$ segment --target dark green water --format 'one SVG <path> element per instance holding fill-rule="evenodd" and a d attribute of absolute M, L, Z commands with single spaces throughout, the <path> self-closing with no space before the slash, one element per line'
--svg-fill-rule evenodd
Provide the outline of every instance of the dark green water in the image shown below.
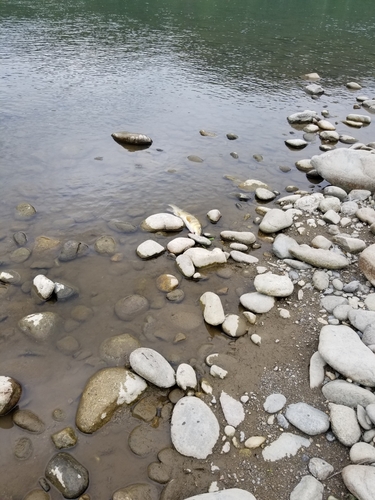
<path fill-rule="evenodd" d="M 236 207 L 235 187 L 224 176 L 261 179 L 282 193 L 288 183 L 304 188 L 311 187 L 305 176 L 294 168 L 295 161 L 319 153 L 320 140 L 313 141 L 302 153 L 288 150 L 283 143 L 293 132 L 285 117 L 302 109 L 329 109 L 340 133 L 351 133 L 364 143 L 375 139 L 371 127 L 353 131 L 340 123 L 351 110 L 358 94 L 345 88 L 348 81 L 358 81 L 363 87 L 360 93 L 375 96 L 375 5 L 373 0 L 190 0 L 110 1 L 0 0 L 0 260 L 29 280 L 38 272 L 30 269 L 30 260 L 18 265 L 9 261 L 15 231 L 26 231 L 30 243 L 42 233 L 65 241 L 74 237 L 92 243 L 98 235 L 109 232 L 106 222 L 112 218 L 129 219 L 138 226 L 145 216 L 166 210 L 168 203 L 178 204 L 204 221 L 207 211 L 216 207 L 224 213 L 226 228 L 234 228 L 241 213 Z M 55 345 L 36 346 L 19 332 L 16 324 L 23 315 L 35 312 L 36 304 L 16 286 L 0 299 L 8 316 L 0 325 L 0 373 L 14 376 L 24 384 L 22 407 L 35 410 L 48 425 L 43 436 L 32 437 L 34 449 L 32 459 L 21 463 L 13 457 L 14 442 L 25 434 L 6 420 L 0 429 L 0 496 L 2 500 L 21 500 L 26 492 L 35 487 L 54 451 L 49 435 L 62 427 L 50 419 L 53 408 L 63 408 L 67 416 L 64 425 L 73 425 L 76 407 L 86 379 L 102 366 L 98 360 L 99 344 L 108 336 L 124 333 L 124 328 L 113 314 L 113 304 L 121 297 L 150 286 L 134 262 L 134 248 L 146 238 L 140 231 L 119 242 L 125 259 L 115 270 L 109 260 L 92 253 L 87 259 L 50 270 L 51 279 L 64 278 L 80 287 L 79 302 L 36 307 L 38 311 L 55 307 L 66 320 L 77 303 L 92 307 L 96 317 L 77 331 L 83 349 L 92 352 L 90 361 L 71 359 L 56 351 Z M 109 499 L 115 489 L 136 481 L 147 481 L 147 466 L 151 460 L 133 457 L 119 423 L 92 437 L 82 436 L 74 455 L 90 469 L 92 499 Z M 111 140 L 111 132 L 127 129 L 149 135 L 155 140 L 149 149 L 132 153 Z M 319 72 L 326 93 L 316 102 L 306 94 L 301 74 Z M 14 219 L 14 207 L 23 200 L 31 203 L 39 210 L 36 220 L 22 224 Z M 186 361 L 195 354 L 197 342 L 193 339 L 183 347 L 173 346 L 173 357 Z M 200 292 L 193 282 L 184 284 L 190 305 L 195 305 Z M 155 345 L 163 354 L 172 356 L 171 346 L 166 342 Z M 150 282 L 166 269 L 154 263 Z M 204 163 L 191 163 L 186 157 L 194 154 L 204 158 Z M 214 131 L 217 138 L 201 137 L 199 129 Z M 228 131 L 240 136 L 237 141 L 227 141 Z M 280 173 L 279 165 L 290 166 L 290 173 Z M 219 288 L 221 281 L 212 277 L 211 286 Z M 265 160 L 259 164 L 252 155 L 261 154 Z M 130 416 L 126 433 L 136 425 Z M 132 326 L 133 331 L 141 331 L 142 323 Z M 235 150 L 240 159 L 229 156 Z M 61 498 L 54 490 L 50 497 Z"/>

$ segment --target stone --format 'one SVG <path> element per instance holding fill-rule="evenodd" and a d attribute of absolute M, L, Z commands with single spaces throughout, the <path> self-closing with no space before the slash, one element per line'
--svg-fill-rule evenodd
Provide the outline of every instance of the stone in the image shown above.
<path fill-rule="evenodd" d="M 374 223 L 375 223 L 375 211 L 373 208 L 367 207 L 362 207 L 357 210 L 355 214 L 357 218 L 361 221 L 366 223 L 370 225 Z"/>
<path fill-rule="evenodd" d="M 25 202 L 18 204 L 15 210 L 15 213 L 16 219 L 23 220 L 28 220 L 34 217 L 37 211 L 36 210 L 32 205 L 26 202 Z"/>
<path fill-rule="evenodd" d="M 293 217 L 291 212 L 278 209 L 272 209 L 266 213 L 261 222 L 259 228 L 262 232 L 267 234 L 277 232 L 283 229 L 290 227 L 293 223 Z"/>
<path fill-rule="evenodd" d="M 337 212 L 339 212 L 340 211 L 341 205 L 340 199 L 334 196 L 327 196 L 319 202 L 319 210 L 323 212 L 324 213 L 328 211 L 329 210 L 333 210 Z"/>
<path fill-rule="evenodd" d="M 289 139 L 284 141 L 286 145 L 290 148 L 295 149 L 301 149 L 305 148 L 308 144 L 309 143 L 302 139 Z"/>
<path fill-rule="evenodd" d="M 375 311 L 375 293 L 370 293 L 365 299 L 365 304 L 368 310 L 373 311 Z"/>
<path fill-rule="evenodd" d="M 332 242 L 325 237 L 320 235 L 317 235 L 311 242 L 311 246 L 315 248 L 319 248 L 323 249 L 328 250 L 332 247 Z"/>
<path fill-rule="evenodd" d="M 130 364 L 129 359 L 130 355 L 133 351 L 141 346 L 138 340 L 129 334 L 125 333 L 120 335 L 110 337 L 102 342 L 99 349 L 100 356 L 102 360 L 109 364 L 113 364 L 117 366 L 122 365 L 129 368 Z"/>
<path fill-rule="evenodd" d="M 50 436 L 56 448 L 59 449 L 70 448 L 76 445 L 78 438 L 75 431 L 72 427 L 66 427 L 60 431 L 55 433 Z"/>
<path fill-rule="evenodd" d="M 71 455 L 65 452 L 60 452 L 53 457 L 47 464 L 45 472 L 46 477 L 62 494 L 66 499 L 73 499 L 78 497 L 86 491 L 89 483 L 89 474 L 85 467 L 81 464 Z"/>
<path fill-rule="evenodd" d="M 307 263 L 319 268 L 336 269 L 341 269 L 349 265 L 349 261 L 343 256 L 329 250 L 317 249 L 310 247 L 307 245 L 300 245 L 299 247 L 295 247 L 291 248 L 290 252 L 292 256 Z"/>
<path fill-rule="evenodd" d="M 48 300 L 52 295 L 54 291 L 55 287 L 55 283 L 44 275 L 37 275 L 33 280 L 33 288 L 39 297 L 44 300 Z"/>
<path fill-rule="evenodd" d="M 305 212 L 312 212 L 317 209 L 324 198 L 322 193 L 314 193 L 310 195 L 306 195 L 297 200 L 294 205 L 295 208 L 301 210 Z"/>
<path fill-rule="evenodd" d="M 340 211 L 341 213 L 341 215 L 349 217 L 354 216 L 354 215 L 358 210 L 359 207 L 357 203 L 353 201 L 346 201 L 342 203 Z"/>
<path fill-rule="evenodd" d="M 158 277 L 156 281 L 156 285 L 159 290 L 165 292 L 169 292 L 175 289 L 179 284 L 179 283 L 178 279 L 174 276 L 170 274 L 163 274 Z"/>
<path fill-rule="evenodd" d="M 42 255 L 49 254 L 53 253 L 58 250 L 62 242 L 58 239 L 45 236 L 38 236 L 35 240 L 35 242 L 33 250 L 33 254 Z"/>
<path fill-rule="evenodd" d="M 334 404 L 335 403 L 329 403 L 330 416 L 332 431 L 340 442 L 345 446 L 351 446 L 360 440 L 361 436 L 361 430 L 357 420 L 355 410 L 347 406 Z"/>
<path fill-rule="evenodd" d="M 373 424 L 375 424 L 375 403 L 372 403 L 366 406 L 366 411 L 368 416 Z"/>
<path fill-rule="evenodd" d="M 185 391 L 189 388 L 192 389 L 196 389 L 197 385 L 197 377 L 195 371 L 191 365 L 183 363 L 178 366 L 176 373 L 176 381 L 178 386 Z"/>
<path fill-rule="evenodd" d="M 347 88 L 351 90 L 359 90 L 363 87 L 361 85 L 356 82 L 348 82 L 346 85 Z"/>
<path fill-rule="evenodd" d="M 306 434 L 313 436 L 326 432 L 329 428 L 330 424 L 328 416 L 323 412 L 305 403 L 301 402 L 295 404 L 289 405 L 286 410 L 285 416 L 290 423 Z"/>
<path fill-rule="evenodd" d="M 112 368 L 105 368 L 95 373 L 88 381 L 82 394 L 79 404 L 76 416 L 76 424 L 79 430 L 87 434 L 91 434 L 110 421 L 114 413 L 117 409 L 125 404 L 130 404 L 137 400 L 140 395 L 146 390 L 147 386 L 146 382 L 137 375 L 121 367 L 114 367 Z"/>
<path fill-rule="evenodd" d="M 205 292 L 200 298 L 200 302 L 203 308 L 203 314 L 205 322 L 211 325 L 215 326 L 220 325 L 224 322 L 225 318 L 223 307 L 219 296 L 212 292 Z"/>
<path fill-rule="evenodd" d="M 0 375 L 0 416 L 6 415 L 8 413 L 16 406 L 21 396 L 22 392 L 22 388 L 20 384 L 14 378 L 6 376 Z"/>
<path fill-rule="evenodd" d="M 336 380 L 329 382 L 322 387 L 322 392 L 325 398 L 329 401 L 340 405 L 344 405 L 355 408 L 359 405 L 365 407 L 370 404 L 375 402 L 375 394 L 368 390 L 351 383 L 349 383 L 343 380 Z"/>
<path fill-rule="evenodd" d="M 228 335 L 232 337 L 239 337 L 247 333 L 248 329 L 248 325 L 247 321 L 243 318 L 235 314 L 229 314 L 225 316 L 225 320 L 222 324 L 222 328 L 224 332 Z"/>
<path fill-rule="evenodd" d="M 358 263 L 359 267 L 362 272 L 371 283 L 371 284 L 375 286 L 375 244 L 372 244 L 362 251 L 359 257 Z M 375 159 L 375 155 L 374 156 Z"/>
<path fill-rule="evenodd" d="M 226 420 L 228 424 L 236 428 L 245 418 L 245 414 L 243 406 L 241 402 L 235 399 L 226 393 L 227 392 L 222 391 L 220 397 L 220 402 L 223 413 Z"/>
<path fill-rule="evenodd" d="M 191 248 L 185 251 L 184 255 L 190 257 L 191 260 L 194 266 L 198 268 L 204 267 L 209 265 L 226 263 L 227 259 L 226 255 L 220 248 L 216 248 L 211 251 L 203 248 Z"/>
<path fill-rule="evenodd" d="M 240 263 L 251 264 L 255 264 L 259 262 L 258 258 L 252 255 L 247 254 L 241 251 L 236 250 L 232 250 L 230 253 L 230 257 L 235 261 Z"/>
<path fill-rule="evenodd" d="M 342 304 L 344 305 L 339 305 L 333 309 L 332 313 L 334 317 L 340 321 L 347 321 L 349 313 L 352 309 L 352 307 L 348 304 Z"/>
<path fill-rule="evenodd" d="M 274 307 L 275 303 L 275 299 L 273 297 L 258 293 L 259 292 L 250 292 L 252 293 L 247 293 L 240 296 L 240 301 L 243 307 L 248 310 L 255 313 L 266 313 L 270 311 Z"/>
<path fill-rule="evenodd" d="M 319 135 L 320 139 L 325 142 L 335 143 L 339 141 L 340 135 L 335 131 L 327 131 L 325 130 L 319 133 Z"/>
<path fill-rule="evenodd" d="M 249 492 L 242 489 L 236 488 L 230 488 L 224 490 L 195 495 L 187 498 L 184 500 L 256 500 L 256 498 Z"/>
<path fill-rule="evenodd" d="M 323 496 L 324 486 L 317 479 L 309 475 L 307 475 L 302 477 L 301 481 L 298 484 L 293 490 L 290 495 L 290 500 L 322 500 Z"/>
<path fill-rule="evenodd" d="M 79 241 L 73 240 L 69 240 L 63 244 L 62 248 L 58 257 L 60 261 L 69 261 L 87 254 L 89 252 L 89 248 L 87 244 Z"/>
<path fill-rule="evenodd" d="M 298 170 L 303 172 L 306 173 L 307 173 L 313 169 L 310 159 L 304 159 L 297 161 L 295 164 Z M 346 196 L 346 193 L 345 194 Z"/>
<path fill-rule="evenodd" d="M 296 455 L 298 451 L 302 448 L 308 448 L 311 444 L 310 440 L 300 436 L 285 432 L 286 433 L 281 434 L 279 438 L 263 449 L 262 454 L 264 460 L 269 461 L 276 461 L 288 457 Z"/>
<path fill-rule="evenodd" d="M 334 471 L 334 467 L 330 464 L 324 460 L 317 457 L 314 457 L 309 460 L 308 466 L 310 473 L 317 479 L 321 481 L 327 479 Z"/>
<path fill-rule="evenodd" d="M 347 120 L 352 121 L 357 121 L 364 124 L 370 124 L 371 122 L 371 117 L 367 115 L 353 114 L 349 114 L 346 118 Z"/>
<path fill-rule="evenodd" d="M 351 324 L 357 329 L 362 332 L 364 332 L 368 326 L 374 325 L 375 319 L 375 311 L 369 311 L 358 309 L 351 309 L 348 314 L 348 318 Z"/>
<path fill-rule="evenodd" d="M 317 350 L 310 358 L 309 370 L 309 374 L 310 388 L 312 389 L 316 388 L 321 387 L 324 381 L 325 375 L 325 369 L 326 363 Z"/>
<path fill-rule="evenodd" d="M 257 188 L 255 191 L 255 196 L 260 200 L 265 202 L 273 200 L 275 197 L 276 199 L 276 194 L 273 192 L 267 189 L 263 188 Z"/>
<path fill-rule="evenodd" d="M 33 446 L 32 441 L 28 438 L 19 438 L 15 443 L 14 450 L 13 452 L 15 457 L 20 460 L 26 460 L 30 458 L 32 456 L 33 452 Z"/>
<path fill-rule="evenodd" d="M 367 463 L 372 464 L 370 463 L 375 463 L 375 448 L 369 444 L 362 442 L 357 442 L 351 447 L 350 452 L 350 459 L 352 463 L 356 464 L 363 463 L 361 464 Z"/>
<path fill-rule="evenodd" d="M 99 238 L 95 241 L 94 248 L 97 253 L 104 255 L 104 254 L 109 255 L 113 255 L 116 251 L 116 242 L 114 238 L 113 237 L 104 235 Z"/>
<path fill-rule="evenodd" d="M 45 424 L 36 414 L 29 410 L 16 410 L 12 415 L 13 422 L 18 426 L 31 432 L 36 434 L 40 434 L 44 432 L 45 428 Z"/>
<path fill-rule="evenodd" d="M 215 209 L 211 209 L 207 214 L 207 216 L 211 223 L 215 224 L 219 221 L 222 216 L 222 215 L 219 210 Z"/>
<path fill-rule="evenodd" d="M 50 496 L 48 493 L 41 489 L 35 489 L 27 493 L 23 498 L 23 500 L 50 500 Z"/>
<path fill-rule="evenodd" d="M 11 270 L 7 270 L 9 271 L 4 271 L 0 272 L 0 281 L 4 283 L 15 284 L 19 283 L 21 281 L 21 277 L 20 274 L 15 271 Z"/>
<path fill-rule="evenodd" d="M 371 191 L 375 191 L 375 156 L 368 151 L 340 148 L 319 155 L 313 156 L 311 160 L 312 165 L 323 178 L 334 185 L 349 191 L 353 189 L 366 189 Z"/>
<path fill-rule="evenodd" d="M 290 124 L 304 124 L 313 122 L 313 120 L 318 118 L 319 117 L 317 113 L 318 112 L 307 110 L 306 110 L 302 112 L 298 112 L 288 116 L 287 119 Z"/>
<path fill-rule="evenodd" d="M 174 370 L 165 358 L 155 350 L 148 348 L 138 348 L 131 353 L 129 358 L 131 367 L 137 374 L 158 387 L 165 388 L 172 387 L 176 382 Z"/>
<path fill-rule="evenodd" d="M 327 325 L 322 328 L 320 333 L 318 350 L 323 359 L 333 368 L 343 375 L 365 386 L 375 387 L 375 356 L 361 341 L 355 331 L 348 327 L 343 325 L 336 326 L 334 325 Z"/>
<path fill-rule="evenodd" d="M 226 230 L 228 231 L 223 231 L 220 233 L 220 237 L 224 240 L 232 241 L 249 245 L 253 244 L 256 240 L 256 236 L 251 232 L 239 231 L 230 231 Z"/>
<path fill-rule="evenodd" d="M 137 484 L 133 484 L 124 488 L 117 490 L 113 493 L 112 500 L 159 500 L 159 496 L 157 488 L 151 484 L 147 484 L 139 483 Z"/>
<path fill-rule="evenodd" d="M 30 337 L 36 341 L 45 341 L 53 335 L 57 330 L 61 322 L 60 316 L 53 312 L 42 312 L 40 313 L 31 314 L 21 319 L 18 323 L 20 330 Z"/>
<path fill-rule="evenodd" d="M 366 247 L 366 243 L 364 241 L 357 238 L 353 238 L 342 235 L 336 235 L 333 239 L 335 243 L 339 245 L 345 252 L 350 252 L 348 253 L 356 254 L 363 251 Z"/>
<path fill-rule="evenodd" d="M 154 258 L 159 256 L 163 253 L 165 252 L 165 248 L 157 242 L 152 240 L 146 240 L 137 247 L 136 252 L 139 257 L 143 259 L 149 259 Z"/>
<path fill-rule="evenodd" d="M 176 265 L 179 270 L 186 278 L 190 278 L 194 276 L 195 272 L 195 268 L 191 258 L 187 255 L 183 254 L 178 256 L 176 259 Z"/>
<path fill-rule="evenodd" d="M 337 197 L 340 201 L 343 201 L 347 196 L 347 192 L 343 189 L 337 186 L 331 185 L 333 186 L 326 186 L 323 190 L 324 197 L 325 196 Z"/>
<path fill-rule="evenodd" d="M 141 295 L 133 294 L 119 300 L 115 305 L 115 313 L 121 320 L 125 321 L 129 321 L 133 319 L 137 316 L 145 312 L 149 309 L 149 303 L 147 299 Z"/>
<path fill-rule="evenodd" d="M 153 143 L 152 139 L 144 134 L 132 132 L 124 131 L 116 132 L 111 134 L 112 138 L 117 142 L 122 144 L 128 144 L 136 146 L 149 146 Z"/>
<path fill-rule="evenodd" d="M 215 416 L 211 410 L 203 401 L 198 398 L 192 396 L 180 399 L 176 404 L 173 410 L 171 424 L 171 436 L 172 442 L 177 451 L 183 455 L 200 459 L 204 459 L 212 453 L 213 448 L 218 440 L 220 431 L 219 424 Z"/>
<path fill-rule="evenodd" d="M 313 275 L 312 281 L 313 283 L 314 288 L 318 289 L 316 290 L 322 291 L 329 287 L 329 278 L 326 272 L 324 271 L 316 270 Z"/>
<path fill-rule="evenodd" d="M 357 419 L 361 427 L 366 430 L 371 430 L 373 425 L 365 409 L 361 405 L 357 405 Z"/>
<path fill-rule="evenodd" d="M 66 336 L 56 341 L 56 346 L 60 352 L 67 355 L 71 355 L 78 351 L 80 348 L 80 344 L 76 338 L 72 336 Z"/>
<path fill-rule="evenodd" d="M 286 402 L 286 397 L 282 394 L 276 394 L 276 393 L 268 396 L 265 401 L 263 405 L 263 407 L 266 412 L 271 414 L 276 413 L 281 410 L 284 406 Z"/>
<path fill-rule="evenodd" d="M 240 184 L 239 187 L 240 188 L 247 191 L 254 191 L 254 193 L 256 189 L 260 187 L 268 189 L 268 185 L 261 181 L 254 179 L 247 179 L 247 180 Z"/>
<path fill-rule="evenodd" d="M 366 345 L 369 346 L 375 345 L 375 325 L 371 324 L 370 324 L 364 329 L 361 341 Z"/>
<path fill-rule="evenodd" d="M 293 283 L 288 276 L 282 275 L 278 275 L 270 273 L 264 273 L 256 276 L 254 280 L 254 285 L 257 292 L 270 296 L 277 297 L 286 297 L 292 294 L 294 289 Z"/>
<path fill-rule="evenodd" d="M 111 219 L 113 220 L 108 221 L 108 227 L 116 232 L 128 234 L 129 233 L 134 233 L 137 229 L 137 227 L 132 224 L 132 223 L 115 219 Z"/>
<path fill-rule="evenodd" d="M 375 488 L 375 468 L 371 466 L 361 465 L 349 465 L 342 470 L 342 477 L 346 487 L 358 500 L 373 500 Z"/>
<path fill-rule="evenodd" d="M 349 301 L 345 298 L 340 296 L 333 296 L 335 295 L 329 296 L 330 295 L 323 297 L 320 302 L 321 307 L 323 307 L 327 312 L 332 313 L 336 307 L 342 305 L 347 305 Z"/>
<path fill-rule="evenodd" d="M 22 247 L 17 249 L 13 252 L 11 253 L 10 258 L 12 262 L 16 263 L 20 263 L 24 262 L 30 257 L 31 253 L 27 248 Z"/>
<path fill-rule="evenodd" d="M 54 294 L 55 294 L 58 301 L 64 301 L 69 299 L 77 295 L 78 295 L 78 289 L 75 287 L 65 282 L 60 281 L 56 281 L 54 284 Z"/>
<path fill-rule="evenodd" d="M 142 228 L 148 231 L 155 232 L 160 231 L 171 232 L 180 231 L 184 226 L 182 219 L 172 214 L 168 213 L 158 213 L 160 214 L 155 214 L 148 217 L 142 222 Z"/>

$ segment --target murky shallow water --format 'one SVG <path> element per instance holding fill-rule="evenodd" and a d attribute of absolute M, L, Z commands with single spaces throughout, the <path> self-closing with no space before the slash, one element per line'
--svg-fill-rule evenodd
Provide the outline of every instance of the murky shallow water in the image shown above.
<path fill-rule="evenodd" d="M 87 379 L 104 365 L 98 354 L 103 339 L 125 332 L 133 333 L 143 345 L 153 347 L 174 363 L 195 359 L 201 343 L 210 343 L 214 349 L 229 342 L 202 325 L 194 332 L 171 321 L 177 311 L 198 310 L 200 293 L 229 286 L 210 269 L 208 282 L 180 282 L 186 297 L 181 304 L 169 304 L 155 286 L 155 278 L 165 272 L 176 273 L 173 261 L 166 256 L 143 263 L 135 255 L 135 247 L 149 236 L 140 230 L 124 236 L 109 229 L 107 222 L 114 218 L 128 221 L 138 226 L 147 215 L 164 211 L 171 202 L 195 214 L 211 232 L 252 227 L 255 202 L 237 204 L 238 187 L 223 176 L 260 179 L 282 192 L 287 184 L 312 189 L 305 176 L 294 168 L 294 161 L 319 153 L 319 139 L 299 153 L 285 148 L 285 138 L 302 136 L 288 125 L 286 116 L 301 109 L 329 109 L 334 121 L 340 122 L 355 102 L 355 94 L 344 87 L 346 82 L 354 79 L 365 86 L 361 92 L 374 97 L 373 63 L 375 52 L 372 1 L 334 1 L 302 5 L 300 1 L 276 2 L 252 1 L 186 3 L 161 0 L 152 3 L 126 5 L 119 2 L 47 2 L 42 5 L 22 0 L 2 2 L 0 17 L 1 182 L 0 259 L 4 268 L 19 271 L 23 284 L 41 271 L 33 268 L 34 255 L 20 265 L 9 260 L 16 246 L 11 235 L 20 230 L 27 234 L 29 250 L 40 234 L 65 240 L 80 239 L 91 246 L 101 234 L 112 234 L 124 259 L 116 263 L 92 250 L 88 256 L 47 269 L 50 279 L 64 279 L 79 288 L 79 297 L 67 302 L 39 305 L 18 286 L 1 287 L 1 310 L 8 316 L 0 325 L 0 373 L 12 375 L 23 384 L 22 408 L 32 409 L 46 422 L 47 430 L 40 436 L 29 436 L 33 444 L 33 458 L 21 463 L 12 455 L 17 440 L 27 434 L 12 424 L 9 416 L 1 420 L 0 491 L 3 499 L 19 499 L 36 484 L 54 450 L 49 435 L 63 426 L 52 419 L 52 410 L 60 407 L 65 413 L 64 426 L 73 425 L 77 404 Z M 147 478 L 147 467 L 161 447 L 169 444 L 169 427 L 163 424 L 155 448 L 146 458 L 136 457 L 127 446 L 128 433 L 140 422 L 124 412 L 93 436 L 80 435 L 74 454 L 91 472 L 90 491 L 97 498 L 108 498 L 115 489 Z M 24 336 L 16 326 L 20 318 L 32 312 L 54 310 L 66 321 L 54 340 L 39 346 Z M 157 335 L 144 336 L 144 316 L 124 324 L 114 313 L 114 304 L 122 297 L 138 291 L 150 299 Z M 155 141 L 148 150 L 130 152 L 111 140 L 111 132 L 126 129 L 148 134 Z M 239 287 L 251 287 L 250 277 L 245 278 L 240 268 L 234 267 L 228 294 L 223 297 L 224 309 L 237 312 Z M 315 102 L 304 92 L 301 74 L 313 71 L 320 73 L 326 94 Z M 82 348 L 77 357 L 63 355 L 55 346 L 64 335 L 75 335 Z M 14 218 L 14 208 L 24 200 L 37 207 L 37 217 L 25 223 Z M 352 134 L 364 143 L 375 139 L 371 128 L 352 130 L 339 123 L 338 132 Z M 90 307 L 93 316 L 79 325 L 71 321 L 72 310 L 78 305 Z M 205 222 L 208 209 L 219 208 L 224 216 L 215 228 Z M 186 341 L 175 345 L 173 338 L 180 329 L 186 334 Z M 215 131 L 217 138 L 201 137 L 199 129 Z M 188 155 L 199 155 L 204 161 L 198 164 L 188 161 Z M 226 133 L 235 132 L 240 138 L 229 142 Z M 291 172 L 281 173 L 280 165 L 290 166 Z M 157 236 L 164 244 L 174 236 Z M 254 153 L 265 157 L 259 164 L 253 157 Z M 240 159 L 229 156 L 235 150 Z"/>

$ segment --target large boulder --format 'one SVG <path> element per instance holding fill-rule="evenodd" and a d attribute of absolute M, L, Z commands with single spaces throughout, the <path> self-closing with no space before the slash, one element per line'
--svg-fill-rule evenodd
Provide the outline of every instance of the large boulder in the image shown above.
<path fill-rule="evenodd" d="M 320 155 L 313 156 L 311 160 L 311 164 L 322 177 L 333 185 L 340 187 L 348 191 L 355 189 L 366 189 L 371 191 L 375 191 L 375 154 L 369 151 L 339 148 Z"/>

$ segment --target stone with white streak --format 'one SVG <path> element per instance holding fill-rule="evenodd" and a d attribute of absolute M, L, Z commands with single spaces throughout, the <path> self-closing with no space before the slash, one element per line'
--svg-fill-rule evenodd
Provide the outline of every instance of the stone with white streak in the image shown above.
<path fill-rule="evenodd" d="M 175 385 L 175 371 L 165 358 L 155 350 L 148 348 L 138 348 L 131 352 L 129 359 L 130 365 L 137 374 L 158 387 L 163 388 L 168 388 Z"/>
<path fill-rule="evenodd" d="M 200 302 L 203 307 L 203 312 L 204 320 L 209 324 L 215 326 L 220 325 L 224 322 L 225 318 L 224 310 L 221 301 L 220 297 L 216 294 L 212 292 L 205 292 L 200 298 Z"/>
<path fill-rule="evenodd" d="M 115 367 L 113 368 L 106 368 L 94 374 L 87 383 L 80 400 L 76 417 L 76 425 L 82 432 L 91 434 L 100 428 L 110 420 L 117 409 L 124 404 L 130 404 L 136 400 L 147 388 L 147 383 L 137 375 L 121 367 Z"/>
<path fill-rule="evenodd" d="M 40 274 L 36 276 L 33 280 L 33 287 L 38 296 L 44 300 L 48 300 L 52 295 L 54 291 L 55 287 L 55 283 L 51 280 L 45 276 Z"/>
<path fill-rule="evenodd" d="M 21 319 L 18 324 L 19 328 L 27 335 L 37 341 L 45 341 L 52 335 L 57 331 L 58 327 L 61 322 L 61 317 L 57 314 L 53 312 L 41 312 L 39 313 L 31 314 Z"/>
<path fill-rule="evenodd" d="M 21 386 L 16 380 L 11 377 L 0 375 L 0 416 L 6 415 L 10 411 L 16 406 L 21 396 L 22 390 Z"/>
<path fill-rule="evenodd" d="M 220 397 L 220 403 L 226 420 L 228 424 L 236 428 L 245 418 L 245 414 L 243 406 L 241 402 L 235 399 L 226 393 L 227 392 L 222 391 Z"/>
<path fill-rule="evenodd" d="M 248 323 L 244 318 L 239 316 L 235 314 L 227 314 L 224 321 L 222 324 L 222 328 L 224 332 L 232 337 L 239 337 L 247 333 L 248 329 Z"/>

